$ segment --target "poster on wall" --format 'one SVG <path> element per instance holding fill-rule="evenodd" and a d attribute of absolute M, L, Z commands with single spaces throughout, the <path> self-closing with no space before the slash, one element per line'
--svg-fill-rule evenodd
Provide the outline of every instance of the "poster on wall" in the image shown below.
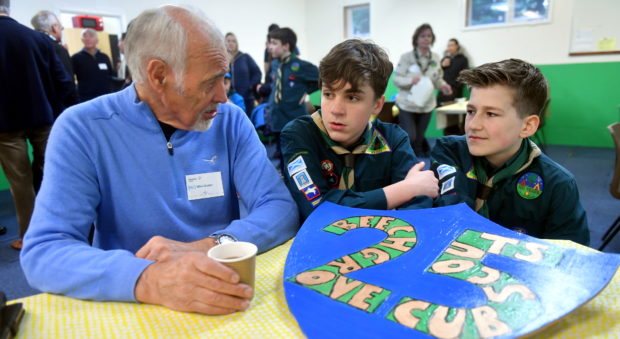
<path fill-rule="evenodd" d="M 349 208 L 325 202 L 312 213 L 299 231 L 288 255 L 284 272 L 284 287 L 288 306 L 308 338 L 389 338 L 396 337 L 429 338 L 470 338 L 519 337 L 536 331 L 566 315 L 598 294 L 611 280 L 620 264 L 620 255 L 600 253 L 564 247 L 506 229 L 477 214 L 464 204 L 440 208 L 405 211 L 384 211 Z"/>

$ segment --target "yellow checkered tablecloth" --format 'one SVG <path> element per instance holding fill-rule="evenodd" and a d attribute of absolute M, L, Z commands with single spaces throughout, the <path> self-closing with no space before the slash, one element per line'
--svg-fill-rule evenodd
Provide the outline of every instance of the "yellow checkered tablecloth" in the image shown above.
<path fill-rule="evenodd" d="M 66 338 L 94 338 L 98 337 L 117 338 L 165 338 L 169 337 L 198 338 L 304 338 L 303 334 L 288 309 L 285 299 L 282 280 L 284 265 L 292 240 L 257 257 L 256 295 L 249 311 L 223 316 L 210 316 L 172 311 L 163 307 L 136 303 L 102 302 L 83 301 L 57 295 L 41 294 L 10 302 L 22 302 L 26 311 L 17 338 L 39 338 L 43 337 Z M 620 338 L 620 273 L 617 272 L 612 281 L 599 295 L 585 305 L 532 337 L 540 338 Z M 573 242 L 556 240 L 551 242 L 574 248 L 586 248 Z"/>

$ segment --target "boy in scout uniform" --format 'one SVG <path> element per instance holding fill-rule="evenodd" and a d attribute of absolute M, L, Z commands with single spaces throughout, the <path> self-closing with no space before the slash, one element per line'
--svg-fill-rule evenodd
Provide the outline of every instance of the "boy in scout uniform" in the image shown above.
<path fill-rule="evenodd" d="M 282 155 L 285 162 L 285 176 L 287 185 L 300 210 L 300 214 L 304 220 L 322 201 L 329 201 L 340 205 L 371 209 L 415 208 L 432 207 L 432 197 L 436 197 L 438 190 L 437 181 L 432 172 L 423 170 L 424 163 L 419 163 L 411 148 L 408 136 L 400 127 L 377 120 L 370 122 L 370 117 L 380 112 L 385 100 L 383 95 L 393 68 L 385 51 L 372 43 L 356 40 L 347 40 L 335 46 L 320 63 L 320 83 L 322 92 L 321 109 L 310 116 L 299 117 L 286 125 L 281 134 Z"/>
<path fill-rule="evenodd" d="M 432 167 L 440 181 L 440 195 L 434 204 L 442 206 L 465 202 L 480 214 L 507 228 L 539 238 L 554 239 L 568 239 L 585 245 L 589 245 L 589 234 L 585 212 L 580 202 L 577 186 L 573 175 L 541 152 L 529 138 L 538 129 L 548 97 L 548 83 L 538 68 L 522 60 L 511 59 L 480 66 L 476 69 L 461 71 L 458 81 L 470 86 L 471 92 L 465 123 L 466 136 L 449 136 L 439 139 L 431 153 Z"/>
<path fill-rule="evenodd" d="M 288 122 L 300 116 L 307 114 L 305 99 L 307 94 L 314 92 L 318 89 L 318 71 L 316 66 L 306 61 L 300 59 L 293 52 L 296 48 L 297 37 L 293 30 L 285 27 L 273 30 L 269 34 L 269 50 L 273 58 L 271 69 L 271 91 L 265 113 L 265 127 L 264 134 L 273 138 L 279 149 L 278 137 L 281 130 Z M 274 154 L 270 154 L 270 158 L 277 163 L 281 161 L 279 151 Z"/>

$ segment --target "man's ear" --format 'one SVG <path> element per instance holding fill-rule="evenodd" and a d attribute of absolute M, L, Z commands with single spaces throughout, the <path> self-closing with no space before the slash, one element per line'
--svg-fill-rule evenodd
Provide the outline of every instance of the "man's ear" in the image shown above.
<path fill-rule="evenodd" d="M 530 115 L 523 119 L 523 121 L 522 128 L 519 136 L 522 138 L 526 138 L 532 136 L 537 131 L 540 124 L 540 117 L 537 115 Z"/>
<path fill-rule="evenodd" d="M 378 115 L 381 111 L 385 102 L 385 96 L 383 95 L 375 101 L 373 109 L 373 115 Z"/>
<path fill-rule="evenodd" d="M 289 43 L 284 43 L 282 46 L 286 48 L 286 50 L 292 53 L 291 47 Z"/>
<path fill-rule="evenodd" d="M 163 92 L 166 87 L 172 79 L 170 79 L 168 67 L 164 61 L 153 59 L 148 62 L 146 69 L 147 80 L 150 86 L 154 90 L 159 93 Z"/>

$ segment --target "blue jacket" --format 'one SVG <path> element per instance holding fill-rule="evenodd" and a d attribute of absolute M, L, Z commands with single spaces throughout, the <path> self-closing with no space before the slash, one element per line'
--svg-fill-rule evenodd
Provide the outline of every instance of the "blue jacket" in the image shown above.
<path fill-rule="evenodd" d="M 51 125 L 58 114 L 64 110 L 64 102 L 72 95 L 72 80 L 66 72 L 54 49 L 53 45 L 49 38 L 42 34 L 20 24 L 9 16 L 0 16 L 0 132 L 8 132 Z"/>
<path fill-rule="evenodd" d="M 261 80 L 262 72 L 250 55 L 245 53 L 239 52 L 231 63 L 230 68 L 230 72 L 232 75 L 232 86 L 236 92 L 246 99 L 254 99 L 254 95 L 252 90 Z"/>
<path fill-rule="evenodd" d="M 124 90 L 73 106 L 62 114 L 53 127 L 48 141 L 44 178 L 21 254 L 21 264 L 29 283 L 42 291 L 63 294 L 83 299 L 133 301 L 135 282 L 151 261 L 135 257 L 134 253 L 155 235 L 186 242 L 202 239 L 214 234 L 224 232 L 257 245 L 260 251 L 265 251 L 291 238 L 298 229 L 298 215 L 294 201 L 266 156 L 266 152 L 244 112 L 234 105 L 222 103 L 210 129 L 205 132 L 177 130 L 169 138 L 174 150 L 172 156 L 168 151 L 164 135 L 148 104 L 137 100 L 134 85 Z M 214 176 L 211 183 L 221 181 L 223 194 L 189 201 L 188 175 L 207 174 Z M 88 245 L 87 239 L 92 222 L 95 226 L 93 246 Z M 247 215 L 240 219 L 240 203 L 247 207 Z"/>

